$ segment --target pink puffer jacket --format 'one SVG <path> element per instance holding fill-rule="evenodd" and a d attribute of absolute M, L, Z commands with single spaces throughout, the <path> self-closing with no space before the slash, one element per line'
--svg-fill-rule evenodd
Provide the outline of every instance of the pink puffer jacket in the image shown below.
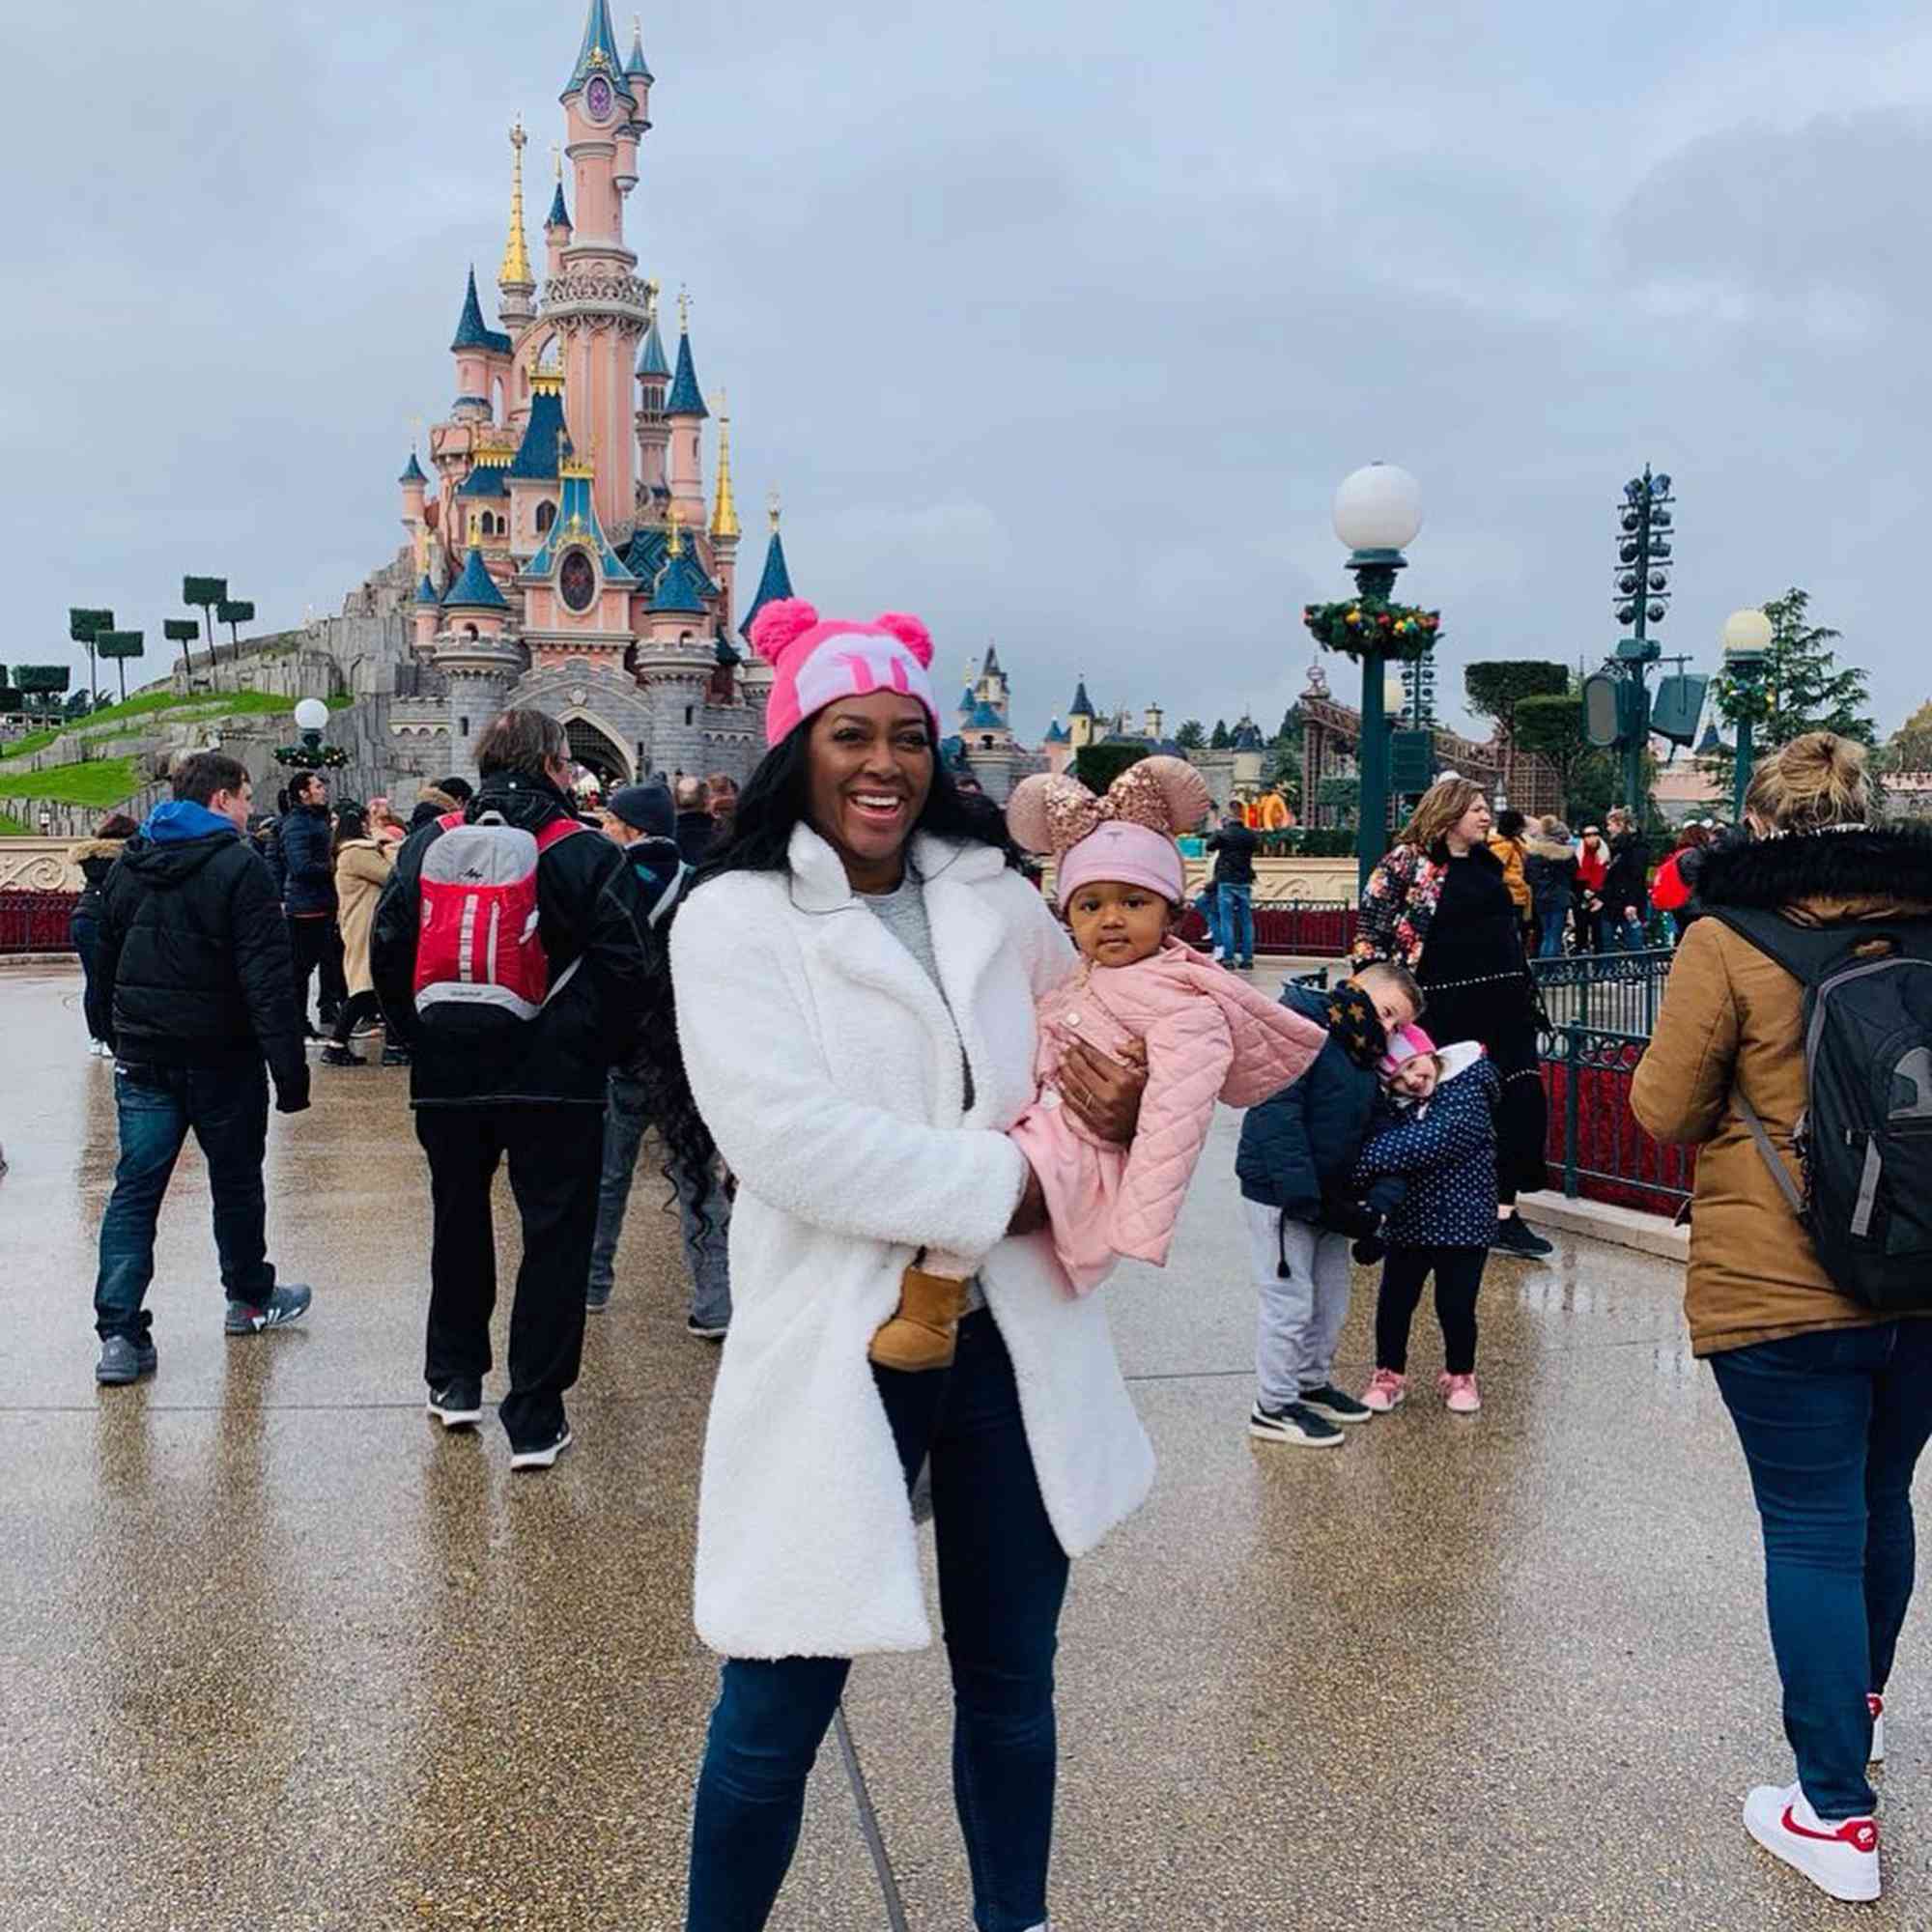
<path fill-rule="evenodd" d="M 1217 1099 L 1235 1107 L 1254 1106 L 1299 1078 L 1324 1047 L 1328 1035 L 1304 1017 L 1265 997 L 1245 980 L 1171 938 L 1159 952 L 1125 968 L 1086 968 L 1041 1001 L 1038 1014 L 1040 1099 L 1010 1130 L 1038 1173 L 1047 1199 L 1056 1249 L 1078 1290 L 1090 1290 L 1122 1256 L 1164 1266 L 1182 1202 L 1208 1132 Z M 1115 1058 L 1135 1037 L 1145 1041 L 1150 1073 L 1135 1139 L 1127 1150 L 1096 1143 L 1062 1104 L 1056 1082 L 1061 1060 L 1077 1038 Z"/>

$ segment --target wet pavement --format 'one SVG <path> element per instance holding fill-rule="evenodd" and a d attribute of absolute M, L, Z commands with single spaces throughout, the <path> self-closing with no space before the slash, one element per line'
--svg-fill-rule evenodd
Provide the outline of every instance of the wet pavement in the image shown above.
<path fill-rule="evenodd" d="M 399 1072 L 315 1070 L 317 1105 L 270 1130 L 271 1250 L 287 1276 L 316 1285 L 310 1320 L 286 1334 L 224 1341 L 200 1158 L 185 1154 L 163 1216 L 154 1293 L 159 1377 L 128 1391 L 92 1384 L 94 1238 L 115 1158 L 110 1065 L 85 1057 L 72 970 L 57 964 L 0 972 L 8 1073 L 0 1097 L 0 1251 L 7 1259 L 0 1393 L 0 1928 L 573 1928 L 677 1932 L 690 1790 L 715 1674 L 688 1615 L 697 1449 L 715 1356 L 685 1334 L 674 1225 L 639 1184 L 610 1312 L 592 1318 L 571 1451 L 551 1474 L 511 1479 L 499 1431 L 444 1440 L 421 1411 L 426 1200 Z M 1878 1907 L 1835 1907 L 1751 1847 L 1735 1819 L 1747 1784 L 1789 1774 L 1761 1614 L 1756 1529 L 1742 1463 L 1709 1378 L 1689 1357 L 1669 1264 L 1573 1240 L 1547 1265 L 1495 1261 L 1483 1297 L 1483 1415 L 1451 1419 L 1429 1394 L 1321 1456 L 1250 1441 L 1252 1310 L 1225 1116 L 1167 1273 L 1134 1269 L 1109 1288 L 1123 1362 L 1161 1459 L 1154 1500 L 1075 1573 L 1061 1654 L 1063 1771 L 1054 1896 L 1057 1929 L 1310 1926 L 1642 1928 L 1920 1927 L 1932 1921 L 1932 1643 L 1921 1612 L 1901 1648 L 1884 1785 L 1888 1896 Z M 847 1701 L 864 1783 L 911 1932 L 965 1932 L 972 1913 L 950 1795 L 944 1662 L 936 1653 L 864 1662 Z M 890 1932 L 891 1917 L 840 1756 L 828 1741 L 776 1928 Z M 1344 1346 L 1345 1380 L 1367 1375 L 1370 1294 L 1362 1279 Z M 1424 1316 L 1413 1367 L 1429 1379 L 1441 1344 Z"/>

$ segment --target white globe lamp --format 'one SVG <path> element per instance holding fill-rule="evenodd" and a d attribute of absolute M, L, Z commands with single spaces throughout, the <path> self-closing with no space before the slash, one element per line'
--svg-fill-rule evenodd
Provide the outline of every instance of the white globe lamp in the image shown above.
<path fill-rule="evenodd" d="M 1726 661 L 1760 662 L 1770 650 L 1774 634 L 1772 623 L 1761 609 L 1745 609 L 1732 612 L 1722 626 L 1722 639 Z"/>
<path fill-rule="evenodd" d="M 295 722 L 298 729 L 305 732 L 321 732 L 327 727 L 329 714 L 327 704 L 317 698 L 305 698 L 297 704 L 294 713 Z"/>
<path fill-rule="evenodd" d="M 1354 470 L 1338 485 L 1333 501 L 1333 526 L 1338 539 L 1353 553 L 1401 552 L 1413 541 L 1423 524 L 1420 489 L 1415 477 L 1398 465 L 1378 462 Z"/>

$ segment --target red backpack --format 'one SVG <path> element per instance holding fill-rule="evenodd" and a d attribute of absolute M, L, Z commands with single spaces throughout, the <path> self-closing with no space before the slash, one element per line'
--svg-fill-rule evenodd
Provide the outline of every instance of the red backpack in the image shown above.
<path fill-rule="evenodd" d="M 533 1019 L 572 978 L 580 961 L 574 961 L 553 984 L 539 931 L 537 871 L 540 855 L 567 837 L 588 829 L 568 816 L 558 816 L 535 835 L 506 822 L 498 812 L 489 810 L 473 823 L 455 812 L 437 820 L 442 834 L 426 848 L 420 873 L 420 921 L 413 985 L 415 1013 L 428 1024 L 463 1013 L 470 1018 Z"/>

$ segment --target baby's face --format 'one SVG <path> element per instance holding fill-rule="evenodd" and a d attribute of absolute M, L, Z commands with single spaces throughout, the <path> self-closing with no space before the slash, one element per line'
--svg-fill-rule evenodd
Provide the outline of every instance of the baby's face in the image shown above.
<path fill-rule="evenodd" d="M 1138 885 L 1097 881 L 1078 887 L 1065 909 L 1073 937 L 1083 956 L 1098 966 L 1121 967 L 1148 957 L 1159 950 L 1169 926 L 1173 909 L 1159 894 Z"/>
<path fill-rule="evenodd" d="M 1433 1094 L 1438 1085 L 1440 1074 L 1439 1065 L 1434 1056 L 1423 1054 L 1409 1059 L 1397 1071 L 1390 1084 L 1394 1093 L 1417 1100 L 1426 1100 Z"/>

